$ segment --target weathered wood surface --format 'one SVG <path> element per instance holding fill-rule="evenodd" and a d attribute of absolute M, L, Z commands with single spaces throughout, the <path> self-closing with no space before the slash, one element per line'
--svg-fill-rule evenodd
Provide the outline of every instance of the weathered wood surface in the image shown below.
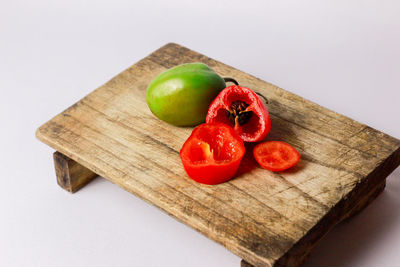
<path fill-rule="evenodd" d="M 53 155 L 56 174 L 57 179 L 57 183 L 64 189 L 72 193 L 77 191 L 88 183 L 96 177 L 99 176 L 85 167 L 64 155 L 56 151 Z"/>
<path fill-rule="evenodd" d="M 394 138 L 245 73 L 176 44 L 171 43 L 161 48 L 123 72 L 39 128 L 36 135 L 39 139 L 94 172 L 158 207 L 219 243 L 251 264 L 257 266 L 295 266 L 300 264 L 319 239 L 337 223 L 363 207 L 382 189 L 385 179 L 400 163 L 400 141 Z M 273 128 L 266 140 L 284 140 L 298 149 L 303 157 L 298 165 L 289 171 L 274 173 L 259 168 L 251 157 L 245 158 L 236 178 L 226 183 L 215 186 L 201 185 L 188 178 L 180 162 L 179 151 L 192 129 L 174 127 L 159 120 L 151 114 L 145 102 L 145 91 L 148 84 L 156 75 L 173 66 L 189 62 L 204 62 L 223 76 L 235 77 L 241 85 L 251 88 L 267 97 Z"/>

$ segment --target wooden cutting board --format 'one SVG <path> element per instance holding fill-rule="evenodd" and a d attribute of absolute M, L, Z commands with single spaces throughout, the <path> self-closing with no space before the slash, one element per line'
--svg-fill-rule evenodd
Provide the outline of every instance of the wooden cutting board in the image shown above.
<path fill-rule="evenodd" d="M 385 178 L 400 164 L 400 141 L 385 134 L 325 108 L 250 75 L 176 44 L 169 43 L 124 71 L 40 127 L 36 134 L 39 139 L 58 151 L 54 155 L 58 181 L 60 185 L 69 191 L 74 192 L 97 175 L 101 176 L 158 207 L 167 213 L 221 244 L 243 259 L 242 266 L 296 266 L 301 264 L 317 242 L 337 223 L 362 209 L 382 191 L 385 185 Z M 193 128 L 180 128 L 164 123 L 152 115 L 145 102 L 146 87 L 153 78 L 166 69 L 188 62 L 204 62 L 222 76 L 234 77 L 243 86 L 251 88 L 269 99 L 268 107 L 271 114 L 272 129 L 266 140 L 283 140 L 297 148 L 303 157 L 297 166 L 285 172 L 275 173 L 259 168 L 251 156 L 251 146 L 246 147 L 248 152 L 235 179 L 217 186 L 208 186 L 197 183 L 188 178 L 181 164 L 179 150 Z"/>

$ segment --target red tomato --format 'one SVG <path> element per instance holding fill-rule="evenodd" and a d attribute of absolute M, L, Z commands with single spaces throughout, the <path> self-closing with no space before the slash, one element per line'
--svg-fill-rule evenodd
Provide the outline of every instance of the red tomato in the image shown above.
<path fill-rule="evenodd" d="M 287 143 L 279 141 L 268 141 L 256 145 L 253 151 L 253 154 L 257 162 L 264 168 L 271 171 L 282 171 L 287 169 L 297 164 L 300 159 L 300 155 L 298 151 Z"/>
<path fill-rule="evenodd" d="M 186 141 L 182 147 L 180 154 L 181 159 L 186 172 L 192 179 L 200 183 L 207 184 L 216 184 L 224 182 L 232 178 L 235 174 L 245 153 L 245 149 L 243 141 L 233 129 L 225 124 L 217 123 L 212 123 L 208 124 L 202 124 L 195 128 L 190 136 Z"/>
<path fill-rule="evenodd" d="M 256 142 L 264 139 L 269 132 L 271 127 L 271 125 L 269 113 L 265 105 L 256 93 L 248 88 L 235 85 L 228 87 L 221 91 L 211 104 L 208 111 L 206 119 L 206 123 L 218 122 L 226 124 L 234 128 L 234 129 L 245 142 Z"/>

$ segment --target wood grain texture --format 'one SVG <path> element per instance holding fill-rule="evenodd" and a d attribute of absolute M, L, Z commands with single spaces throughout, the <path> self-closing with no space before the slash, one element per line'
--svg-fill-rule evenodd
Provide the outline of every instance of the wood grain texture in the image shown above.
<path fill-rule="evenodd" d="M 296 266 L 302 262 L 317 242 L 336 224 L 367 204 L 382 185 L 387 177 L 400 163 L 400 141 L 385 134 L 325 108 L 250 75 L 176 44 L 169 43 L 123 72 L 39 128 L 36 135 L 39 139 L 82 165 L 161 209 L 219 243 L 254 266 Z M 145 102 L 145 91 L 148 84 L 155 76 L 171 67 L 187 62 L 204 62 L 221 75 L 233 77 L 243 86 L 249 87 L 267 97 L 269 101 L 268 107 L 271 114 L 272 129 L 266 140 L 281 140 L 292 144 L 303 156 L 296 168 L 280 173 L 273 173 L 259 168 L 251 156 L 251 146 L 247 146 L 247 152 L 236 178 L 226 183 L 215 186 L 201 185 L 188 178 L 180 162 L 179 151 L 192 129 L 175 127 L 162 122 L 152 115 Z"/>
<path fill-rule="evenodd" d="M 61 187 L 69 192 L 74 193 L 84 186 L 92 180 L 97 177 L 97 175 L 85 167 L 64 155 L 58 152 L 54 152 L 53 156 L 56 174 L 57 182 Z"/>

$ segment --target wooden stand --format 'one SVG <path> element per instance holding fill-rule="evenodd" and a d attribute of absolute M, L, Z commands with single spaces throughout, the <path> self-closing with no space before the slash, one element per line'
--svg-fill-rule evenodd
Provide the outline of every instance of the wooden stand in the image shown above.
<path fill-rule="evenodd" d="M 143 59 L 44 124 L 36 132 L 37 137 L 57 151 L 54 155 L 58 183 L 66 190 L 73 193 L 93 179 L 97 174 L 157 207 L 216 242 L 221 244 L 245 261 L 255 266 L 300 266 L 318 242 L 337 224 L 362 210 L 384 189 L 386 177 L 400 164 L 400 140 L 327 109 L 255 77 L 179 45 L 170 43 Z M 187 177 L 180 160 L 179 151 L 191 132 L 190 128 L 170 125 L 156 118 L 149 109 L 146 102 L 146 88 L 155 77 L 167 69 L 188 62 L 204 62 L 223 77 L 235 77 L 242 85 L 253 89 L 267 98 L 272 127 L 267 139 L 284 141 L 294 146 L 301 153 L 301 160 L 295 168 L 281 173 L 269 172 L 259 167 L 254 161 L 249 149 L 237 177 L 229 182 L 214 186 L 206 186 L 195 182 Z"/>

